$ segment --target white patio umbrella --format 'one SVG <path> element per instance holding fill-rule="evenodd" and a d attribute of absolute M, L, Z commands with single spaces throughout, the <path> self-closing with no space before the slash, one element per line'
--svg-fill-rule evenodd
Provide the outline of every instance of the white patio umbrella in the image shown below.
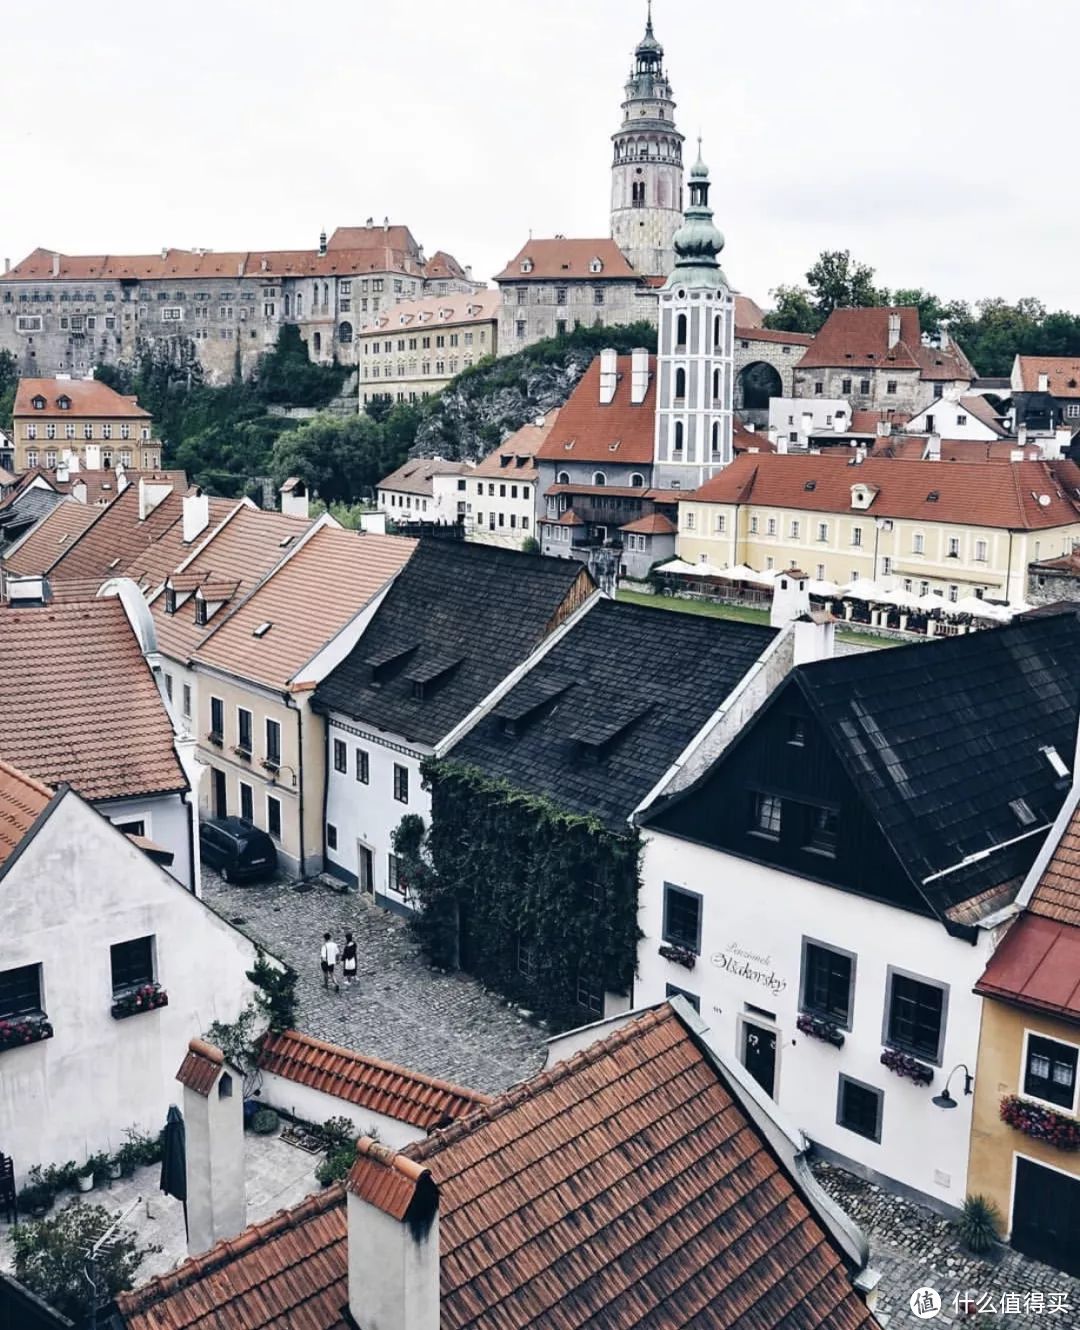
<path fill-rule="evenodd" d="M 815 596 L 828 597 L 836 596 L 840 592 L 840 587 L 836 583 L 826 580 L 810 579 L 807 584 L 807 589 L 810 594 Z"/>
<path fill-rule="evenodd" d="M 917 607 L 922 610 L 938 610 L 951 608 L 950 604 L 943 595 L 928 592 L 917 598 Z"/>
<path fill-rule="evenodd" d="M 657 572 L 679 575 L 687 575 L 693 573 L 697 570 L 695 566 L 678 558 L 676 558 L 657 568 Z"/>
<path fill-rule="evenodd" d="M 871 579 L 861 579 L 843 586 L 841 591 L 844 596 L 869 602 L 888 602 L 889 592 Z"/>
<path fill-rule="evenodd" d="M 738 564 L 728 568 L 714 570 L 714 575 L 726 580 L 739 581 L 759 581 L 759 575 L 754 570 L 743 564 Z"/>
<path fill-rule="evenodd" d="M 889 603 L 903 610 L 920 609 L 919 598 L 912 593 L 902 588 L 895 588 L 889 592 L 888 599 Z"/>

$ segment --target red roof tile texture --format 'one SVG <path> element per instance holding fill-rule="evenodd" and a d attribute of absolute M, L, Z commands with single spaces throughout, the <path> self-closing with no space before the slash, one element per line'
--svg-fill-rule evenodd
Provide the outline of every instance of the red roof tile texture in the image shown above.
<path fill-rule="evenodd" d="M 642 517 L 620 527 L 622 531 L 633 533 L 657 535 L 669 535 L 677 533 L 677 527 L 669 518 L 660 513 L 654 513 Z"/>
<path fill-rule="evenodd" d="M 91 508 L 74 500 L 69 499 L 59 503 L 47 514 L 18 546 L 2 559 L 3 567 L 6 572 L 17 575 L 43 574 L 87 528 L 101 514 L 99 509 Z"/>
<path fill-rule="evenodd" d="M 805 347 L 810 346 L 814 340 L 813 335 L 779 330 L 768 329 L 758 326 L 742 326 L 736 321 L 735 339 Z"/>
<path fill-rule="evenodd" d="M 350 1171 L 347 1181 L 347 1190 L 398 1221 L 404 1220 L 417 1196 L 418 1183 L 430 1178 L 430 1170 L 368 1137 L 362 1137 L 357 1143 L 357 1158 Z"/>
<path fill-rule="evenodd" d="M 15 417 L 25 416 L 32 419 L 128 418 L 148 421 L 151 414 L 139 406 L 136 397 L 121 395 L 104 383 L 96 380 L 25 379 L 19 380 L 13 411 Z M 71 405 L 63 409 L 59 404 L 60 398 L 66 398 Z M 35 408 L 35 400 L 44 400 L 44 408 Z"/>
<path fill-rule="evenodd" d="M 1022 391 L 1035 392 L 1039 390 L 1039 375 L 1047 375 L 1049 393 L 1055 397 L 1080 398 L 1080 360 L 1074 357 L 1051 357 L 1017 356 Z"/>
<path fill-rule="evenodd" d="M 540 423 L 526 424 L 508 437 L 475 467 L 471 474 L 477 478 L 495 479 L 500 476 L 503 480 L 532 482 L 536 480 L 537 474 L 534 460 L 542 445 L 556 427 L 561 409 L 556 408 L 547 412 Z M 503 458 L 510 458 L 509 462 L 504 465 Z"/>
<path fill-rule="evenodd" d="M 542 239 L 530 239 L 519 252 L 494 279 L 498 282 L 580 280 L 596 279 L 604 281 L 620 278 L 633 281 L 638 279 L 638 275 L 612 238 L 588 239 L 555 237 Z M 591 271 L 592 263 L 598 259 L 603 266 L 599 274 Z M 522 265 L 531 262 L 530 271 L 522 271 Z"/>
<path fill-rule="evenodd" d="M 175 524 L 179 524 L 182 516 L 182 495 L 166 480 L 159 484 L 150 482 L 152 492 L 158 493 L 167 484 L 171 490 L 144 518 L 140 516 L 140 484 L 133 484 L 98 513 L 97 518 L 46 570 L 52 582 L 89 578 L 106 579 L 122 575 L 123 570 L 141 556 Z"/>
<path fill-rule="evenodd" d="M 173 745 L 173 730 L 158 688 L 119 599 L 107 599 L 25 608 L 0 607 L 0 756 L 51 786 L 65 781 L 91 801 L 187 790 L 187 783 Z"/>
<path fill-rule="evenodd" d="M 976 462 L 935 463 L 872 457 L 856 467 L 846 455 L 743 455 L 687 498 L 695 502 L 744 503 L 801 511 L 852 513 L 852 485 L 863 484 L 878 491 L 866 513 L 871 522 L 876 517 L 906 518 L 1014 530 L 1048 529 L 1080 522 L 1080 468 L 1071 462 L 1022 462 L 990 466 Z"/>
<path fill-rule="evenodd" d="M 1032 913 L 1080 928 L 1080 809 L 1076 810 L 1069 821 L 1035 888 L 1028 909 Z"/>
<path fill-rule="evenodd" d="M 671 1007 L 664 1005 L 542 1075 L 509 1090 L 483 1113 L 406 1149 L 409 1155 L 430 1168 L 441 1192 L 442 1330 L 513 1330 L 604 1325 L 723 1326 L 733 1330 L 785 1325 L 847 1330 L 874 1325 L 869 1311 L 852 1289 L 844 1264 L 789 1179 Z"/>
<path fill-rule="evenodd" d="M 922 346 L 919 313 L 915 307 L 834 309 L 796 366 L 800 370 L 814 368 L 874 368 L 918 371 L 921 379 L 969 381 L 974 377 L 974 370 L 960 348 L 953 342 L 944 350 Z M 889 348 L 889 320 L 892 315 L 900 316 L 899 342 Z"/>
<path fill-rule="evenodd" d="M 607 404 L 600 403 L 601 357 L 595 357 L 561 411 L 556 425 L 538 450 L 537 458 L 552 461 L 583 462 L 607 462 L 610 466 L 630 463 L 647 464 L 653 461 L 654 431 L 656 400 L 656 357 L 649 357 L 649 382 L 643 402 L 632 404 L 632 356 L 617 357 L 618 380 L 613 400 Z"/>
<path fill-rule="evenodd" d="M 220 1049 L 200 1039 L 194 1038 L 189 1043 L 189 1048 L 177 1073 L 176 1080 L 204 1098 L 208 1097 L 213 1086 L 224 1063 L 224 1055 Z"/>
<path fill-rule="evenodd" d="M 490 1097 L 294 1031 L 267 1034 L 259 1061 L 260 1069 L 333 1096 L 352 1104 L 428 1131 L 464 1116 L 491 1102 Z"/>
<path fill-rule="evenodd" d="M 0 868 L 7 861 L 44 812 L 53 796 L 53 791 L 47 786 L 8 763 L 0 759 Z"/>
<path fill-rule="evenodd" d="M 995 952 L 975 988 L 976 993 L 1080 1022 L 1080 926 L 1027 912 L 1011 928 Z"/>

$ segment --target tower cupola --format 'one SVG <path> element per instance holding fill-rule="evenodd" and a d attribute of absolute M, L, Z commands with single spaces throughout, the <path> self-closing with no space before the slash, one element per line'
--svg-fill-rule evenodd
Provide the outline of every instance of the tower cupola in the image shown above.
<path fill-rule="evenodd" d="M 689 188 L 690 200 L 685 212 L 683 223 L 674 235 L 675 267 L 668 280 L 668 287 L 675 284 L 698 286 L 727 286 L 727 281 L 717 259 L 725 244 L 724 236 L 714 223 L 712 210 L 709 205 L 710 182 L 708 169 L 702 158 L 700 138 L 697 161 L 691 171 Z"/>

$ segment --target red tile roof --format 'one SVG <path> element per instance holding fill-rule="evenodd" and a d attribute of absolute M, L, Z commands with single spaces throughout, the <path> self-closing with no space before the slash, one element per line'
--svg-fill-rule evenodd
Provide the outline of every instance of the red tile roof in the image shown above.
<path fill-rule="evenodd" d="M 174 733 L 158 688 L 119 599 L 109 599 L 23 608 L 0 607 L 0 756 L 51 786 L 65 780 L 84 797 L 92 801 L 187 790 L 188 786 L 173 745 Z"/>
<path fill-rule="evenodd" d="M 100 514 L 100 510 L 67 498 L 59 503 L 34 527 L 23 541 L 2 558 L 4 571 L 17 575 L 43 574 Z"/>
<path fill-rule="evenodd" d="M 733 1095 L 722 1073 L 669 1006 L 637 1019 L 542 1075 L 512 1088 L 481 1112 L 397 1154 L 370 1143 L 350 1175 L 349 1187 L 390 1214 L 405 1215 L 427 1169 L 440 1192 L 441 1328 L 451 1330 L 578 1330 L 598 1326 L 662 1325 L 667 1330 L 710 1325 L 732 1330 L 810 1327 L 820 1330 L 869 1330 L 876 1322 L 853 1288 L 844 1262 L 801 1193 Z M 348 1298 L 346 1216 L 342 1190 L 336 1186 L 116 1300 L 128 1330 L 345 1330 Z"/>
<path fill-rule="evenodd" d="M 813 335 L 778 330 L 766 329 L 762 327 L 748 326 L 741 326 L 737 321 L 735 331 L 736 339 L 806 347 L 810 346 L 814 340 Z"/>
<path fill-rule="evenodd" d="M 738 327 L 754 332 L 762 329 L 765 313 L 757 303 L 751 298 L 742 294 L 735 294 L 735 322 Z"/>
<path fill-rule="evenodd" d="M 397 575 L 417 547 L 413 539 L 336 529 L 325 525 L 312 535 L 204 640 L 194 655 L 197 660 L 238 677 L 280 689 L 287 689 L 297 672 Z M 254 629 L 266 621 L 272 627 L 260 637 L 254 637 Z"/>
<path fill-rule="evenodd" d="M 649 357 L 649 382 L 643 403 L 631 403 L 632 356 L 617 357 L 618 379 L 613 400 L 607 404 L 600 403 L 601 356 L 595 357 L 561 410 L 557 423 L 537 452 L 538 458 L 551 461 L 582 462 L 606 462 L 610 465 L 651 463 L 653 459 L 656 398 L 656 357 Z"/>
<path fill-rule="evenodd" d="M 995 952 L 975 988 L 976 993 L 1049 1013 L 1080 1022 L 1080 927 L 1032 913 L 1026 913 L 1012 926 Z"/>
<path fill-rule="evenodd" d="M 53 797 L 53 792 L 49 787 L 10 764 L 0 759 L 0 867 L 4 864 L 35 824 Z"/>
<path fill-rule="evenodd" d="M 1080 397 L 1080 360 L 1075 357 L 1041 357 L 1021 355 L 1017 357 L 1022 391 L 1038 392 L 1038 381 L 1041 374 L 1047 375 L 1049 384 L 1048 391 L 1055 397 L 1075 398 Z"/>
<path fill-rule="evenodd" d="M 587 280 L 591 279 L 607 281 L 620 278 L 630 281 L 638 281 L 638 275 L 612 238 L 587 239 L 555 237 L 546 239 L 530 239 L 518 253 L 494 279 L 498 282 L 529 281 Z M 600 273 L 591 273 L 590 266 L 598 258 L 603 265 Z M 522 264 L 529 260 L 533 263 L 530 271 L 522 272 Z"/>
<path fill-rule="evenodd" d="M 462 266 L 453 255 L 441 250 L 435 252 L 425 263 L 425 275 L 428 280 L 444 280 L 448 279 L 467 280 L 467 274 Z"/>
<path fill-rule="evenodd" d="M 1080 809 L 1074 812 L 1054 850 L 1033 892 L 1028 908 L 1031 913 L 1071 925 L 1080 927 Z"/>
<path fill-rule="evenodd" d="M 190 1039 L 188 1050 L 176 1076 L 176 1080 L 204 1098 L 208 1097 L 225 1060 L 222 1051 L 215 1046 L 197 1038 Z"/>
<path fill-rule="evenodd" d="M 539 423 L 524 425 L 500 444 L 474 468 L 472 475 L 478 478 L 501 478 L 508 480 L 531 482 L 537 480 L 537 471 L 534 460 L 544 442 L 557 424 L 561 409 L 555 408 L 548 411 Z M 505 456 L 511 459 L 510 464 L 504 467 L 501 461 Z M 523 466 L 516 465 L 519 459 L 527 459 L 527 464 Z"/>
<path fill-rule="evenodd" d="M 963 352 L 954 342 L 944 351 L 922 346 L 919 313 L 915 307 L 870 307 L 850 309 L 837 309 L 832 312 L 797 365 L 798 369 L 821 368 L 874 368 L 918 371 L 923 380 L 971 380 L 975 373 Z M 888 347 L 889 319 L 894 313 L 900 316 L 900 340 L 893 348 Z"/>
<path fill-rule="evenodd" d="M 622 526 L 618 529 L 626 532 L 657 535 L 668 535 L 677 533 L 677 527 L 669 518 L 660 513 L 652 513 Z"/>
<path fill-rule="evenodd" d="M 96 380 L 67 379 L 36 379 L 24 378 L 19 380 L 13 411 L 13 417 L 58 419 L 107 418 L 126 418 L 150 420 L 150 413 L 139 407 L 136 397 L 121 395 L 104 383 Z M 71 406 L 62 410 L 58 404 L 61 397 L 69 398 Z M 45 407 L 36 410 L 33 403 L 34 398 L 44 399 Z M 138 441 L 128 441 L 132 448 L 138 446 Z"/>
<path fill-rule="evenodd" d="M 261 1069 L 428 1132 L 491 1102 L 490 1097 L 294 1031 L 267 1034 L 259 1060 Z"/>
<path fill-rule="evenodd" d="M 145 593 L 149 593 L 162 586 L 169 573 L 196 550 L 238 506 L 237 500 L 210 498 L 208 502 L 209 525 L 191 542 L 185 542 L 181 507 L 181 519 L 168 526 L 154 542 L 138 552 L 126 563 L 120 566 L 117 572 L 135 581 Z"/>
<path fill-rule="evenodd" d="M 369 336 L 387 329 L 391 332 L 424 330 L 497 321 L 501 305 L 501 294 L 496 290 L 482 290 L 475 292 L 428 296 L 417 300 L 399 302 L 362 321 L 357 331 L 357 336 Z"/>
<path fill-rule="evenodd" d="M 140 486 L 136 483 L 129 486 L 112 502 L 98 511 L 96 519 L 46 570 L 52 582 L 94 578 L 102 580 L 120 575 L 124 569 L 141 556 L 174 524 L 179 524 L 182 517 L 182 495 L 174 489 L 151 510 L 145 519 L 140 518 L 139 498 Z"/>
<path fill-rule="evenodd" d="M 859 482 L 878 491 L 866 513 L 871 522 L 876 517 L 907 518 L 1015 530 L 1047 529 L 1080 522 L 1080 468 L 1071 462 L 1025 462 L 988 466 L 982 463 L 936 463 L 872 457 L 854 466 L 846 454 L 796 455 L 744 454 L 686 499 L 690 501 L 716 503 L 745 503 L 812 512 L 853 513 L 851 487 Z"/>
<path fill-rule="evenodd" d="M 407 493 L 430 497 L 433 493 L 433 476 L 455 476 L 472 474 L 467 462 L 446 460 L 439 458 L 410 459 L 397 469 L 380 480 L 375 487 L 378 492 L 384 490 L 399 493 Z"/>

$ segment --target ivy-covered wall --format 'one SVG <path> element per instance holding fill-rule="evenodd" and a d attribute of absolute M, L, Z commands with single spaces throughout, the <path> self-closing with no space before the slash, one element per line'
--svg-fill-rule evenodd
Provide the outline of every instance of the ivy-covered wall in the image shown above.
<path fill-rule="evenodd" d="M 436 963 L 460 966 L 500 992 L 550 1020 L 560 1030 L 582 1024 L 600 1014 L 579 1001 L 579 978 L 595 991 L 628 992 L 635 971 L 640 843 L 636 832 L 614 833 L 597 820 L 565 812 L 549 800 L 522 792 L 450 760 L 430 761 L 423 773 L 432 794 L 432 825 L 422 840 L 417 826 L 403 827 L 397 846 L 410 887 L 423 903 L 416 925 L 426 950 Z"/>

